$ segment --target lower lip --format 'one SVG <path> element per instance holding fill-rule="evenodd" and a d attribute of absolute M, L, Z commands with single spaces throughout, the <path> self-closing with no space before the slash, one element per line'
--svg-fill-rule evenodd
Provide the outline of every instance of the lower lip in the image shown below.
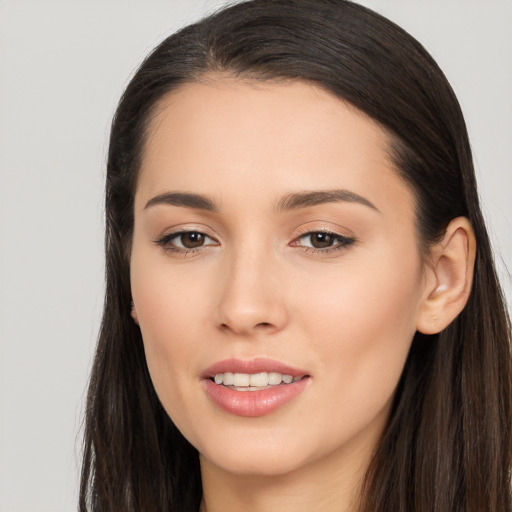
<path fill-rule="evenodd" d="M 203 380 L 208 397 L 219 407 L 223 410 L 234 415 L 249 417 L 256 417 L 265 415 L 271 413 L 284 405 L 300 394 L 306 387 L 310 379 L 308 376 L 298 381 L 287 384 L 283 384 L 270 388 L 257 391 L 237 391 L 221 385 L 216 384 L 208 378 Z"/>

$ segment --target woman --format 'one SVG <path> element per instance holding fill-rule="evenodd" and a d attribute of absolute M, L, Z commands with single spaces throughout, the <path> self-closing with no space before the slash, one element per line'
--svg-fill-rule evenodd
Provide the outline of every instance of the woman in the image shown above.
<path fill-rule="evenodd" d="M 341 0 L 254 0 L 230 7 L 164 40 L 145 61 L 126 89 L 112 125 L 107 178 L 107 291 L 103 323 L 89 390 L 80 510 L 209 511 L 225 510 L 420 511 L 510 511 L 510 325 L 494 270 L 490 248 L 479 205 L 467 133 L 457 100 L 441 71 L 420 44 L 394 24 L 361 6 Z"/>

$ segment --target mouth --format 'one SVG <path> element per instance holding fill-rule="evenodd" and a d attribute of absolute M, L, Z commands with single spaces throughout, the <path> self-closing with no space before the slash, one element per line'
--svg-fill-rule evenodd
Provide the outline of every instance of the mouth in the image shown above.
<path fill-rule="evenodd" d="M 209 379 L 216 384 L 221 385 L 233 390 L 245 392 L 246 391 L 252 392 L 267 389 L 271 389 L 276 386 L 287 385 L 297 382 L 309 376 L 305 375 L 294 377 L 292 375 L 275 372 L 264 372 L 255 373 L 235 373 L 231 372 L 217 373 Z"/>
<path fill-rule="evenodd" d="M 205 371 L 201 376 L 206 394 L 212 402 L 226 412 L 240 416 L 252 417 L 266 415 L 280 408 L 301 394 L 308 386 L 312 379 L 311 375 L 303 370 L 296 369 L 274 360 L 260 358 L 248 361 L 236 359 L 225 360 L 215 364 Z"/>

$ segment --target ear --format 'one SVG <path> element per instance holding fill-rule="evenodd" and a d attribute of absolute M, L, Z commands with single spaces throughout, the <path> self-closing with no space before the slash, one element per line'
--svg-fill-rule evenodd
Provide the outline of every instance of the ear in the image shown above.
<path fill-rule="evenodd" d="M 426 334 L 434 334 L 438 333 L 448 326 L 460 313 L 468 300 L 472 285 L 476 248 L 474 232 L 468 219 L 464 217 L 459 217 L 452 220 L 447 228 L 443 239 L 432 248 L 431 260 L 426 269 L 424 296 L 421 302 L 416 327 L 419 332 Z"/>
<path fill-rule="evenodd" d="M 131 306 L 130 314 L 135 323 L 135 324 L 139 325 L 138 317 L 137 314 L 136 309 L 132 300 L 130 307 Z"/>

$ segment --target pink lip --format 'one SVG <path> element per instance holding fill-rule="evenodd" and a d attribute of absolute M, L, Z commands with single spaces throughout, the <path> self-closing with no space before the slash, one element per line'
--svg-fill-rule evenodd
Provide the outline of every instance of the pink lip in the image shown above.
<path fill-rule="evenodd" d="M 307 372 L 293 368 L 274 360 L 260 358 L 248 361 L 233 359 L 226 360 L 216 363 L 203 372 L 201 376 L 205 391 L 210 400 L 224 411 L 235 415 L 247 417 L 255 417 L 269 414 L 286 404 L 305 390 L 311 379 Z M 243 373 L 277 372 L 295 377 L 304 377 L 300 380 L 289 384 L 283 384 L 270 388 L 257 391 L 238 391 L 215 383 L 211 379 L 216 373 Z"/>
<path fill-rule="evenodd" d="M 296 377 L 300 377 L 305 375 L 309 375 L 307 371 L 293 368 L 285 364 L 275 360 L 264 358 L 258 358 L 250 360 L 243 360 L 234 358 L 217 362 L 208 368 L 201 374 L 201 378 L 209 378 L 218 373 L 224 373 L 228 372 L 237 373 L 248 373 L 250 374 L 264 372 L 275 372 Z"/>

